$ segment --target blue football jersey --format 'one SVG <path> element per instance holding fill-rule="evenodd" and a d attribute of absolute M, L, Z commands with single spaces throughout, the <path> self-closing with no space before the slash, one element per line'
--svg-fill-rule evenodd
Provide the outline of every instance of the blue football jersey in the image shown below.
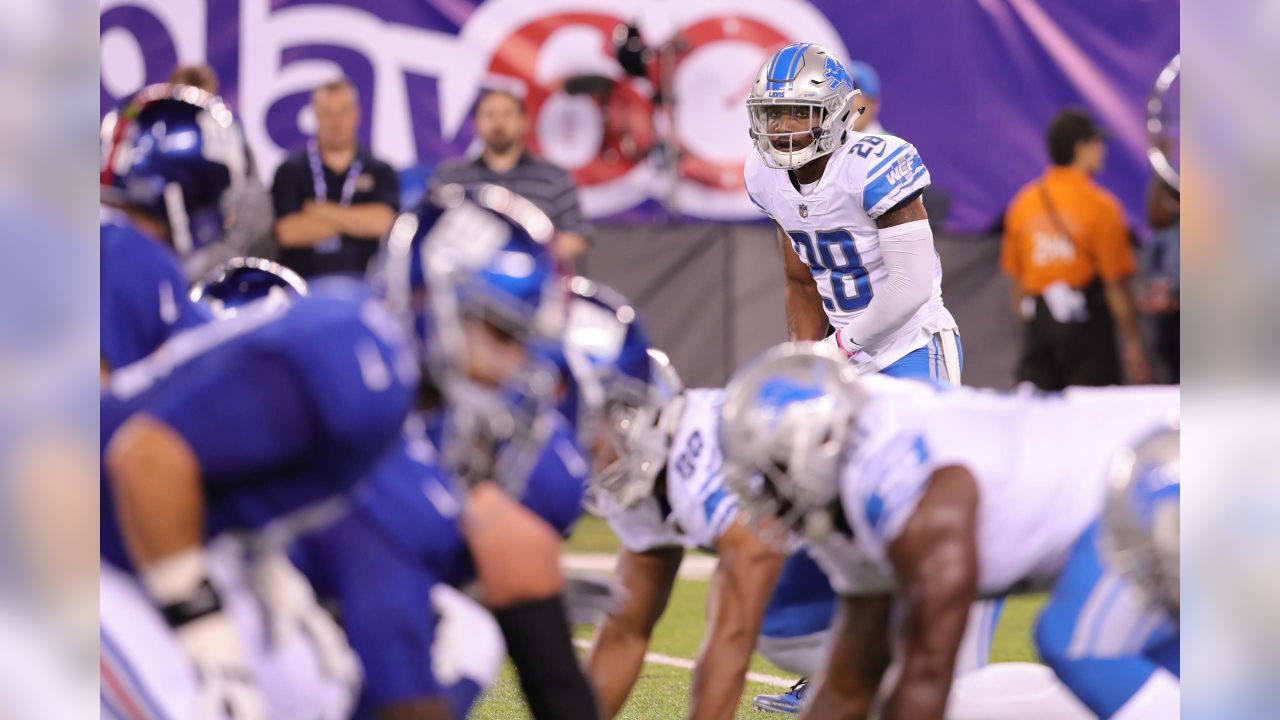
<path fill-rule="evenodd" d="M 182 333 L 153 354 L 114 373 L 102 397 L 100 423 L 104 453 L 116 430 L 130 417 L 140 412 L 163 421 L 185 439 L 199 461 L 206 497 L 206 530 L 210 536 L 228 528 L 253 530 L 274 519 L 352 488 L 395 443 L 418 386 L 417 366 L 397 322 L 363 284 L 351 279 L 316 281 L 311 295 L 287 306 L 263 303 L 231 318 Z M 102 557 L 128 568 L 117 534 L 108 473 L 104 467 L 102 485 Z"/>
<path fill-rule="evenodd" d="M 212 318 L 207 310 L 189 299 L 186 280 L 173 253 L 132 226 L 122 214 L 110 213 L 103 216 L 100 226 L 100 299 L 101 357 L 109 369 L 118 369 L 148 355 L 176 332 L 202 324 Z"/>
<path fill-rule="evenodd" d="M 459 588 L 475 579 L 475 569 L 459 525 L 465 492 L 440 464 L 437 446 L 442 418 L 414 415 L 407 421 L 400 441 L 358 489 L 352 510 L 334 524 L 297 541 L 290 553 L 322 598 L 336 601 L 345 628 L 366 669 L 365 709 L 400 700 L 439 696 L 446 693 L 431 671 L 431 642 L 437 620 L 427 599 L 430 586 L 439 581 Z M 576 446 L 569 425 L 560 418 L 543 447 L 529 479 L 523 503 L 564 535 L 580 513 L 587 466 Z"/>

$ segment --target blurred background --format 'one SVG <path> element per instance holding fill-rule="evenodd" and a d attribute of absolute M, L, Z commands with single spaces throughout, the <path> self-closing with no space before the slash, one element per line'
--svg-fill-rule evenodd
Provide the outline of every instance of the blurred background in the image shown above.
<path fill-rule="evenodd" d="M 1153 242 L 1147 207 L 1153 172 L 1147 160 L 1147 102 L 1157 76 L 1179 49 L 1178 0 L 991 0 L 939 3 L 922 13 L 920 3 L 787 0 L 745 3 L 728 0 L 544 0 L 369 0 L 362 2 L 287 0 L 105 0 L 101 7 L 100 113 L 104 114 L 145 84 L 167 80 L 179 66 L 205 66 L 239 115 L 266 187 L 289 156 L 302 150 L 318 128 L 311 92 L 325 82 L 345 76 L 356 91 L 359 144 L 398 172 L 400 206 L 413 204 L 444 163 L 481 156 L 487 142 L 477 134 L 476 104 L 491 89 L 507 90 L 524 103 L 522 143 L 531 154 L 570 173 L 585 222 L 574 226 L 591 243 L 576 268 L 624 293 L 640 306 L 654 336 L 693 385 L 716 385 L 763 348 L 785 339 L 780 264 L 774 232 L 743 192 L 742 163 L 750 150 L 744 101 L 759 65 L 778 47 L 795 40 L 823 44 L 845 61 L 883 131 L 906 138 L 918 147 L 934 181 L 926 199 L 944 266 L 944 298 L 959 322 L 966 347 L 965 382 L 1004 388 L 1013 384 L 1022 334 L 999 262 L 1004 211 L 1020 188 L 1041 176 L 1049 164 L 1045 129 L 1058 110 L 1085 108 L 1108 138 L 1106 162 L 1094 180 L 1119 200 L 1135 252 Z M 1144 320 L 1157 379 L 1177 378 L 1158 361 L 1152 321 Z M 276 249 L 268 236 L 253 251 L 269 255 Z"/>

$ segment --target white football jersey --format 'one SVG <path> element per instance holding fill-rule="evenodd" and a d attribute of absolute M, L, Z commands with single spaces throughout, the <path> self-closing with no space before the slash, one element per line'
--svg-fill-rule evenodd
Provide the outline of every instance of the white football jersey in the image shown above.
<path fill-rule="evenodd" d="M 829 574 L 838 593 L 855 594 L 875 587 L 865 581 L 869 567 L 891 578 L 886 548 L 903 531 L 934 471 L 953 464 L 967 468 L 976 478 L 980 494 L 978 516 L 979 592 L 996 596 L 1013 590 L 1046 588 L 1061 569 L 1078 537 L 1100 514 L 1104 500 L 1108 466 L 1116 451 L 1177 417 L 1181 397 L 1178 387 L 1072 388 L 1060 394 L 1003 393 L 965 388 L 937 389 L 926 384 L 876 375 L 863 378 L 872 400 L 856 421 L 859 443 L 842 475 L 841 494 L 845 517 L 853 531 L 853 540 L 840 535 L 814 555 Z"/>
<path fill-rule="evenodd" d="M 876 218 L 930 185 L 930 175 L 914 146 L 895 136 L 849 131 L 845 143 L 833 151 L 822 177 L 810 194 L 804 195 L 794 186 L 787 170 L 766 167 L 757 153 L 750 153 L 744 167 L 746 188 L 751 200 L 791 238 L 790 247 L 810 269 L 833 327 L 843 327 L 868 308 L 877 286 L 888 278 L 881 255 Z M 864 370 L 879 370 L 926 344 L 936 332 L 957 327 L 941 297 L 941 264 L 935 257 L 931 298 L 898 330 L 856 354 L 853 359 Z"/>
<path fill-rule="evenodd" d="M 685 392 L 685 405 L 678 428 L 673 437 L 665 473 L 665 492 L 658 493 L 629 508 L 604 512 L 607 521 L 628 551 L 641 552 L 660 547 L 680 546 L 690 548 L 714 549 L 719 538 L 737 517 L 739 500 L 724 484 L 724 461 L 719 447 L 718 424 L 724 393 L 722 389 L 693 389 Z"/>

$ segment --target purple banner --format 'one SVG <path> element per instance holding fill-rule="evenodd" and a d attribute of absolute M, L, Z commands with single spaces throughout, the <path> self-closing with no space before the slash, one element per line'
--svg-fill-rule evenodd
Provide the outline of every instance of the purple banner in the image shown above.
<path fill-rule="evenodd" d="M 800 40 L 825 44 L 840 57 L 870 62 L 881 74 L 884 127 L 919 147 L 938 190 L 950 196 L 949 226 L 955 231 L 981 231 L 997 221 L 1011 196 L 1046 165 L 1042 128 L 1056 110 L 1071 103 L 1090 107 L 1114 135 L 1104 181 L 1138 219 L 1148 171 L 1143 156 L 1143 109 L 1152 81 L 1179 45 L 1177 0 L 980 0 L 972 2 L 895 2 L 687 0 L 677 4 L 658 0 L 491 0 L 481 3 L 462 0 L 106 0 L 101 4 L 102 113 L 145 83 L 163 80 L 177 64 L 208 62 L 219 73 L 222 93 L 238 111 L 263 172 L 269 175 L 287 152 L 300 148 L 314 125 L 307 104 L 310 89 L 342 72 L 359 88 L 364 116 L 362 135 L 376 153 L 398 167 L 425 170 L 444 159 L 465 153 L 474 140 L 469 114 L 481 89 L 501 85 L 524 95 L 530 112 L 529 147 L 574 172 L 589 216 L 643 219 L 674 213 L 710 220 L 747 220 L 759 217 L 742 190 L 741 162 L 750 151 L 744 100 L 755 72 L 774 47 Z M 661 51 L 640 76 L 626 74 L 613 55 L 612 34 L 624 22 L 636 22 L 647 45 Z"/>

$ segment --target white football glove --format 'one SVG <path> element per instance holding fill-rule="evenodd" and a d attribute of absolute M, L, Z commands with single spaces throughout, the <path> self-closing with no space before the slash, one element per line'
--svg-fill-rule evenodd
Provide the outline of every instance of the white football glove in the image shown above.
<path fill-rule="evenodd" d="M 827 345 L 839 351 L 847 357 L 851 358 L 858 352 L 858 348 L 850 346 L 843 340 L 843 334 L 842 329 L 837 328 L 835 332 L 824 338 L 820 343 Z"/>
<path fill-rule="evenodd" d="M 444 685 L 453 685 L 464 677 L 473 681 L 483 690 L 488 689 L 495 680 L 502 661 L 506 656 L 506 648 L 501 631 L 489 611 L 453 587 L 438 582 L 430 591 L 431 605 L 439 616 L 431 651 L 433 672 Z"/>
<path fill-rule="evenodd" d="M 266 608 L 268 635 L 273 647 L 281 647 L 295 633 L 302 633 L 315 648 L 321 670 L 332 679 L 351 689 L 353 699 L 359 691 L 363 677 L 362 668 L 358 657 L 351 647 L 343 630 L 326 610 L 320 606 L 308 581 L 293 565 L 283 551 L 269 551 L 255 558 L 249 570 L 250 587 Z"/>
<path fill-rule="evenodd" d="M 219 611 L 205 615 L 174 628 L 174 633 L 180 645 L 192 662 L 200 683 L 198 717 L 202 720 L 265 720 L 267 716 L 266 703 L 257 685 L 250 665 L 232 621 L 224 612 Z"/>

